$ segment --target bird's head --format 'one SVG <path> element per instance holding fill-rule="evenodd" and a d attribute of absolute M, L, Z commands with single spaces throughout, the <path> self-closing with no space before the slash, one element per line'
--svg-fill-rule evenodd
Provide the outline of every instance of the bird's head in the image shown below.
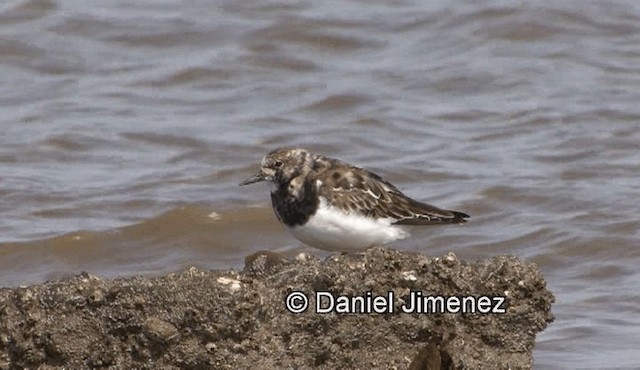
<path fill-rule="evenodd" d="M 313 154 L 307 150 L 299 148 L 280 148 L 270 152 L 263 158 L 260 169 L 257 173 L 243 181 L 239 185 L 246 185 L 263 181 L 268 181 L 276 184 L 289 183 L 292 179 L 301 175 L 306 176 L 312 170 Z"/>

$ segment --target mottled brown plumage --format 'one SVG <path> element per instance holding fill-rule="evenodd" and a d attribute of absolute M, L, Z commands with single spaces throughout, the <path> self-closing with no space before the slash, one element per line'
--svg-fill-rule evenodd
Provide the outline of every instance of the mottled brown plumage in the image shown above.
<path fill-rule="evenodd" d="M 283 148 L 272 151 L 263 159 L 261 170 L 253 177 L 244 181 L 242 185 L 264 180 L 272 181 L 275 185 L 272 195 L 272 201 L 276 214 L 281 222 L 288 226 L 302 225 L 314 214 L 319 204 L 318 197 L 324 198 L 327 204 L 346 213 L 360 214 L 373 219 L 387 218 L 392 219 L 392 223 L 399 225 L 420 225 L 464 223 L 469 216 L 461 212 L 441 209 L 409 198 L 394 186 L 374 173 L 348 164 L 336 159 L 314 154 L 304 149 L 296 148 Z"/>
<path fill-rule="evenodd" d="M 411 199 L 404 194 L 393 185 L 374 173 L 364 169 L 347 164 L 338 160 L 320 156 L 316 156 L 328 166 L 315 174 L 315 178 L 320 181 L 318 188 L 318 194 L 327 199 L 329 204 L 347 212 L 358 212 L 373 218 L 391 218 L 397 220 L 393 223 L 407 225 L 422 225 L 448 223 L 464 223 L 469 216 L 461 212 L 445 210 Z"/>

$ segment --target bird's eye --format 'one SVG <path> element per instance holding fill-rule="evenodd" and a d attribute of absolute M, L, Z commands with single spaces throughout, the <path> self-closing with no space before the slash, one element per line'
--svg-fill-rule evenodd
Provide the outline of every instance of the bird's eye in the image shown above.
<path fill-rule="evenodd" d="M 275 169 L 276 168 L 278 168 L 282 167 L 283 163 L 284 162 L 278 161 L 277 160 L 274 164 Z"/>

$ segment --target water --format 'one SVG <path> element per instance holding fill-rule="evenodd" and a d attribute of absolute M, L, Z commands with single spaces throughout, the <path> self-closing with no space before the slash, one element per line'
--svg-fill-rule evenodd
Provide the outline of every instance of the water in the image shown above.
<path fill-rule="evenodd" d="M 202 1 L 71 1 L 4 1 L 0 7 L 0 236 L 0 286 L 15 286 L 87 271 L 103 276 L 166 273 L 193 265 L 204 268 L 241 267 L 244 256 L 261 248 L 292 253 L 304 249 L 280 228 L 270 210 L 267 187 L 237 188 L 237 183 L 255 170 L 261 157 L 276 146 L 299 145 L 372 169 L 418 199 L 471 214 L 471 222 L 463 227 L 423 228 L 397 246 L 440 256 L 450 250 L 467 260 L 509 253 L 537 262 L 557 298 L 554 323 L 538 337 L 535 358 L 537 368 L 636 368 L 640 362 L 640 220 L 637 203 L 640 193 L 640 9 L 635 2 L 538 1 L 534 3 L 415 1 L 376 2 Z"/>

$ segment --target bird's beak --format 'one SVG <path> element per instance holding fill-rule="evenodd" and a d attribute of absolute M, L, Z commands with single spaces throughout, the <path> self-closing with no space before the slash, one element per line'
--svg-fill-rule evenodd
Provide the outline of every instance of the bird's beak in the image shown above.
<path fill-rule="evenodd" d="M 266 176 L 265 175 L 262 171 L 260 171 L 238 184 L 242 186 L 258 182 L 267 180 Z"/>

